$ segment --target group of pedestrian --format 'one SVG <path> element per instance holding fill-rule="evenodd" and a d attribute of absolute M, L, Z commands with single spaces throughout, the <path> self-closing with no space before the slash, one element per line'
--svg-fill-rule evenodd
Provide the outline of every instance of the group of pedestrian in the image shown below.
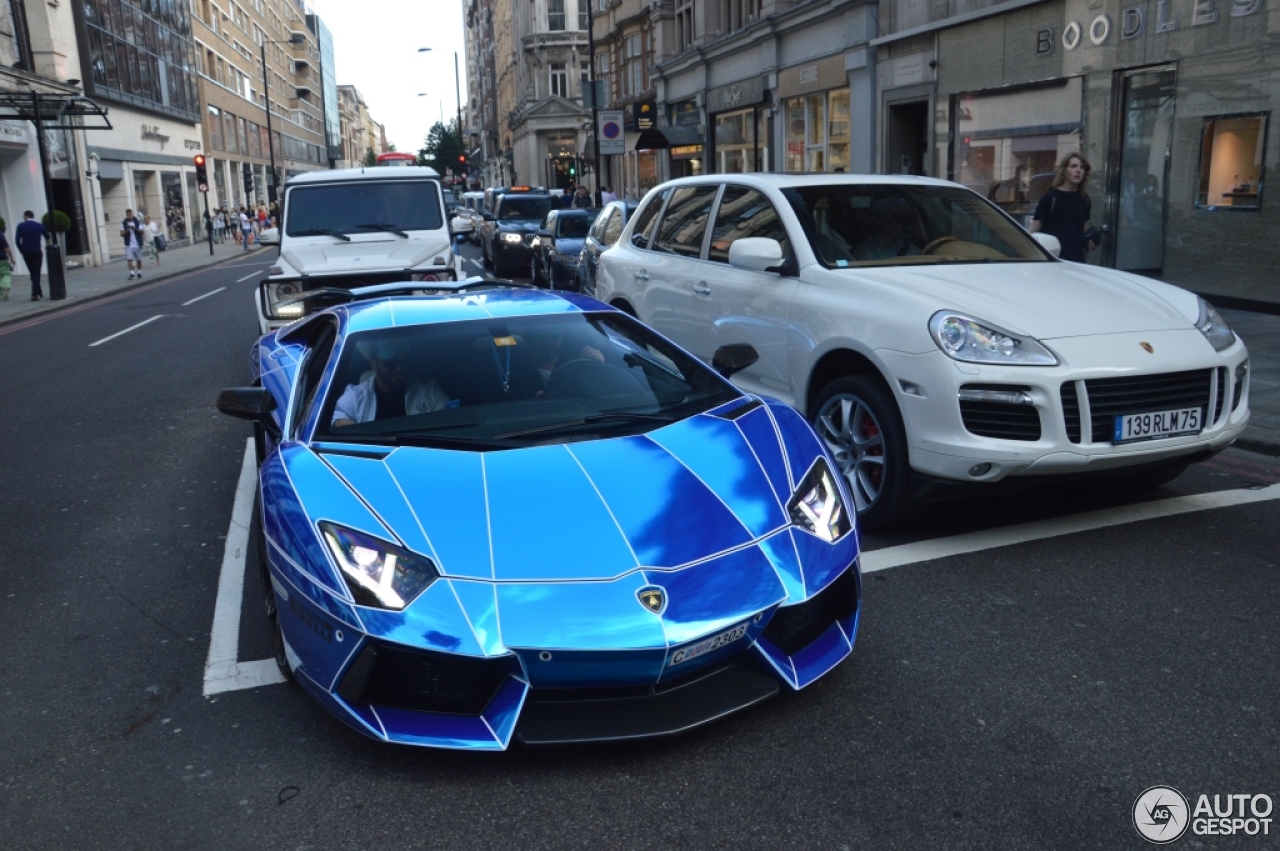
<path fill-rule="evenodd" d="M 586 209 L 594 208 L 596 205 L 590 191 L 584 185 L 574 186 L 571 182 L 559 197 L 557 206 L 561 208 Z M 601 188 L 601 201 L 600 206 L 615 198 L 607 186 Z"/>
<path fill-rule="evenodd" d="M 214 242 L 220 244 L 229 237 L 249 251 L 252 244 L 261 231 L 274 225 L 277 220 L 277 205 L 273 201 L 270 208 L 260 204 L 255 208 L 243 205 L 231 208 L 223 207 L 216 210 L 212 215 Z"/>

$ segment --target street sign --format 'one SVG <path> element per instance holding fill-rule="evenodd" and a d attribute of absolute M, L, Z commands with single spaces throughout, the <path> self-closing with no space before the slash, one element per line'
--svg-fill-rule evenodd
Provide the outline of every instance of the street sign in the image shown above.
<path fill-rule="evenodd" d="M 600 110 L 599 115 L 598 142 L 600 155 L 621 155 L 625 153 L 625 143 L 623 127 L 623 110 Z"/>

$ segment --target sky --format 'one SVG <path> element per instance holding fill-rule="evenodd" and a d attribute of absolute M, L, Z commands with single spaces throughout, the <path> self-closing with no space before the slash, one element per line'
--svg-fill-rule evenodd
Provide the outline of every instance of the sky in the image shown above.
<path fill-rule="evenodd" d="M 457 115 L 458 103 L 455 87 L 454 52 L 458 53 L 458 71 L 462 97 L 466 98 L 466 64 L 463 19 L 463 0 L 306 0 L 310 9 L 321 17 L 333 37 L 337 84 L 355 86 L 362 94 L 374 120 L 385 125 L 387 141 L 401 151 L 415 152 L 422 146 L 431 126 L 441 119 L 442 108 L 446 122 Z M 422 47 L 433 48 L 426 54 L 417 52 Z"/>

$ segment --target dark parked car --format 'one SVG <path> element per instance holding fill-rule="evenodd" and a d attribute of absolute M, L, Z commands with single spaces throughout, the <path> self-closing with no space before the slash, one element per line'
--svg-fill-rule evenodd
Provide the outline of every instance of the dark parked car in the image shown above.
<path fill-rule="evenodd" d="M 539 226 L 553 207 L 553 198 L 544 191 L 515 192 L 509 191 L 495 197 L 492 203 L 492 212 L 482 212 L 484 222 L 481 235 L 482 260 L 484 268 L 493 270 L 499 276 L 528 268 L 531 258 L 531 243 Z"/>
<path fill-rule="evenodd" d="M 616 243 L 624 226 L 636 209 L 638 202 L 627 199 L 621 199 L 610 202 L 601 209 L 589 231 L 579 256 L 578 271 L 579 291 L 589 295 L 594 293 L 596 284 L 596 276 L 600 254 Z"/>
<path fill-rule="evenodd" d="M 579 289 L 578 264 L 584 241 L 598 211 L 593 209 L 562 209 L 551 211 L 539 230 L 532 245 L 531 278 L 534 284 L 541 287 L 548 286 L 552 289 Z"/>

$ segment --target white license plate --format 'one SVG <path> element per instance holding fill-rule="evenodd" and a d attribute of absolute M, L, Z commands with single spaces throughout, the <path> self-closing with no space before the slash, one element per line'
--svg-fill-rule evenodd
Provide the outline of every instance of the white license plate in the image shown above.
<path fill-rule="evenodd" d="M 735 627 L 701 641 L 693 645 L 679 649 L 672 656 L 669 665 L 674 666 L 690 660 L 720 648 L 745 636 L 748 626 L 748 622 L 743 622 Z"/>
<path fill-rule="evenodd" d="M 1199 433 L 1202 429 L 1202 408 L 1192 408 L 1118 416 L 1114 419 L 1114 442 L 1118 444 L 1128 442 Z"/>

